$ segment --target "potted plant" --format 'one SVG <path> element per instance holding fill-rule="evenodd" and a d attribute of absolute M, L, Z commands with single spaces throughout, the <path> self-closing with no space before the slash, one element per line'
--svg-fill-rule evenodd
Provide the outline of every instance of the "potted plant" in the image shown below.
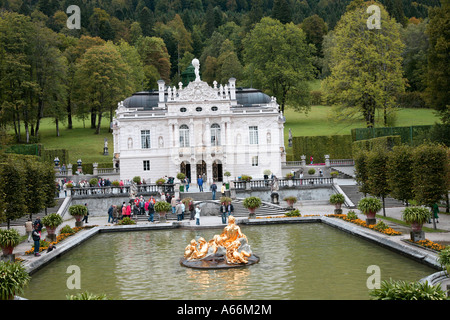
<path fill-rule="evenodd" d="M 287 173 L 286 175 L 286 179 L 292 179 L 294 176 L 294 174 L 292 173 Z"/>
<path fill-rule="evenodd" d="M 141 183 L 141 178 L 140 176 L 136 176 L 134 177 L 133 177 L 132 181 L 136 183 L 138 185 L 142 184 Z"/>
<path fill-rule="evenodd" d="M 331 195 L 329 200 L 331 204 L 334 204 L 335 208 L 335 214 L 339 214 L 342 213 L 341 205 L 345 202 L 345 198 L 343 194 L 337 193 L 338 194 L 333 194 Z"/>
<path fill-rule="evenodd" d="M 46 228 L 47 233 L 48 237 L 51 242 L 55 242 L 56 240 L 56 228 L 63 223 L 63 219 L 62 218 L 59 214 L 55 213 L 50 213 L 52 214 L 47 215 L 42 218 L 42 223 Z"/>
<path fill-rule="evenodd" d="M 224 176 L 228 177 L 227 178 L 226 187 L 227 190 L 229 190 L 229 182 L 228 180 L 231 175 L 232 174 L 228 171 L 227 170 L 224 174 Z"/>
<path fill-rule="evenodd" d="M 165 223 L 166 221 L 166 217 L 167 213 L 171 211 L 172 207 L 171 206 L 168 202 L 164 201 L 159 201 L 155 203 L 154 207 L 155 211 L 159 214 L 159 220 L 161 223 Z"/>
<path fill-rule="evenodd" d="M 289 208 L 293 208 L 293 205 L 297 202 L 297 198 L 293 196 L 287 196 L 289 197 L 285 197 L 283 200 L 287 202 L 289 207 Z"/>
<path fill-rule="evenodd" d="M 316 170 L 312 168 L 308 170 L 308 174 L 310 175 L 314 175 L 316 171 L 314 171 Z"/>
<path fill-rule="evenodd" d="M 13 300 L 16 294 L 22 294 L 24 288 L 29 282 L 31 278 L 21 263 L 17 263 L 8 261 L 0 261 L 0 300 Z"/>
<path fill-rule="evenodd" d="M 447 273 L 447 276 L 450 276 L 450 247 L 446 247 L 446 248 L 440 251 L 438 257 L 438 261 L 443 268 L 446 269 Z"/>
<path fill-rule="evenodd" d="M 96 178 L 91 178 L 89 181 L 90 186 L 93 187 L 97 187 L 98 185 L 98 179 Z"/>
<path fill-rule="evenodd" d="M 256 217 L 255 212 L 256 209 L 260 207 L 262 203 L 260 198 L 259 197 L 251 196 L 252 197 L 245 198 L 243 202 L 243 206 L 249 210 L 249 218 L 251 219 Z"/>
<path fill-rule="evenodd" d="M 402 219 L 406 222 L 411 224 L 412 231 L 411 234 L 411 240 L 415 241 L 424 240 L 425 238 L 424 233 L 422 230 L 422 225 L 429 220 L 431 215 L 430 211 L 426 208 L 422 207 L 406 207 L 402 213 Z"/>
<path fill-rule="evenodd" d="M 337 171 L 334 171 L 330 172 L 331 177 L 333 178 L 337 178 L 339 174 L 339 172 Z"/>
<path fill-rule="evenodd" d="M 163 178 L 158 178 L 160 179 L 156 180 L 156 184 L 159 185 L 161 185 L 165 183 L 165 179 Z"/>
<path fill-rule="evenodd" d="M 246 182 L 250 182 L 252 179 L 252 177 L 247 175 L 241 175 L 241 180 Z"/>
<path fill-rule="evenodd" d="M 20 242 L 20 236 L 17 230 L 15 229 L 0 229 L 0 246 L 2 250 L 4 256 L 11 255 L 13 251 L 14 247 L 16 247 Z"/>
<path fill-rule="evenodd" d="M 366 222 L 369 226 L 370 225 L 376 224 L 376 213 L 380 211 L 382 207 L 382 204 L 380 200 L 376 198 L 372 197 L 366 197 L 361 199 L 358 203 L 358 208 L 362 213 L 366 215 Z"/>
<path fill-rule="evenodd" d="M 86 206 L 82 205 L 73 205 L 69 207 L 69 214 L 75 218 L 76 222 L 76 227 L 81 227 L 82 225 L 82 221 L 81 221 L 86 213 L 87 215 L 87 210 Z"/>
<path fill-rule="evenodd" d="M 178 173 L 176 177 L 178 178 L 176 179 L 179 179 L 181 184 L 180 187 L 180 192 L 184 192 L 184 180 L 186 176 L 184 173 Z"/>

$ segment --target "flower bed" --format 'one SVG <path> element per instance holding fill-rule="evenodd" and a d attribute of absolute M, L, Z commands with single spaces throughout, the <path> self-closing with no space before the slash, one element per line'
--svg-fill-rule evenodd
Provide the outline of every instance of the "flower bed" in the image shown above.
<path fill-rule="evenodd" d="M 329 214 L 331 215 L 327 215 L 327 217 L 332 217 L 339 218 L 344 220 L 358 225 L 367 228 L 377 231 L 390 236 L 397 235 L 401 235 L 402 233 L 393 229 L 389 227 L 383 223 L 380 223 L 380 222 L 375 225 L 368 225 L 364 220 L 358 219 L 350 219 L 344 214 Z"/>
<path fill-rule="evenodd" d="M 71 229 L 75 232 L 71 233 L 60 233 L 56 238 L 56 242 L 50 242 L 54 245 L 62 241 L 68 237 L 71 236 L 84 229 L 89 229 L 96 226 L 96 225 L 80 227 L 75 227 Z M 51 243 L 44 240 L 41 240 L 41 244 L 39 248 L 39 252 L 41 252 L 47 250 L 50 244 Z M 31 249 L 25 252 L 26 255 L 34 254 L 34 244 Z"/>
<path fill-rule="evenodd" d="M 409 239 L 405 241 L 407 241 L 412 243 L 416 245 L 424 247 L 438 252 L 446 248 L 446 246 L 439 244 L 427 239 L 415 242 L 410 239 Z"/>

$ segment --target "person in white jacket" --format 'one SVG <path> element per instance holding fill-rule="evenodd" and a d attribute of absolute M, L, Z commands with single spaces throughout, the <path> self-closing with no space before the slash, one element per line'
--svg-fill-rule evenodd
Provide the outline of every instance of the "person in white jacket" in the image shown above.
<path fill-rule="evenodd" d="M 197 204 L 195 211 L 195 213 L 196 225 L 200 225 L 200 213 L 201 211 L 198 205 Z"/>

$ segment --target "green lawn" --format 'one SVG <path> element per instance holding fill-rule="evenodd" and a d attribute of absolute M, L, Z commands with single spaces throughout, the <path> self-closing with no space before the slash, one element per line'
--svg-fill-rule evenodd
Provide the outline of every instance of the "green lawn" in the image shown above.
<path fill-rule="evenodd" d="M 60 124 L 60 137 L 56 136 L 55 126 L 52 119 L 43 119 L 41 123 L 40 135 L 41 137 L 40 141 L 46 149 L 65 149 L 69 150 L 70 163 L 75 164 L 77 159 L 81 158 L 83 162 L 87 163 L 94 162 L 108 162 L 112 160 L 113 150 L 113 143 L 112 134 L 108 133 L 109 123 L 108 117 L 103 117 L 101 135 L 94 134 L 94 129 L 84 128 L 83 121 L 74 119 L 73 129 L 68 130 L 64 124 Z M 291 128 L 293 136 L 341 135 L 350 134 L 351 128 L 364 128 L 366 124 L 362 121 L 351 123 L 336 123 L 329 119 L 331 107 L 325 106 L 313 106 L 308 114 L 295 112 L 293 109 L 285 109 L 286 124 L 285 122 L 285 145 L 288 146 L 288 136 L 289 128 Z M 398 112 L 396 126 L 423 125 L 428 125 L 433 124 L 439 120 L 434 114 L 433 110 L 429 109 L 403 109 Z M 104 138 L 108 138 L 109 156 L 103 156 Z M 287 148 L 287 153 L 291 152 L 291 148 Z M 89 121 L 86 121 L 86 126 L 89 126 Z"/>

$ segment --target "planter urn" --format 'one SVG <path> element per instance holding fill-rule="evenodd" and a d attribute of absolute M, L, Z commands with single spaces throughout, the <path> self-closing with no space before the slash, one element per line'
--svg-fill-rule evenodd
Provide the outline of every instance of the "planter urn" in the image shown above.
<path fill-rule="evenodd" d="M 410 238 L 413 242 L 417 242 L 423 240 L 425 240 L 425 234 L 423 230 L 422 229 L 422 224 L 417 222 L 412 222 L 411 225 L 412 230 L 410 233 Z"/>
<path fill-rule="evenodd" d="M 166 217 L 167 213 L 168 212 L 159 212 L 159 222 L 162 223 L 166 223 L 167 221 Z"/>
<path fill-rule="evenodd" d="M 83 225 L 83 221 L 82 223 L 83 216 L 77 215 L 75 216 L 74 217 L 76 221 L 75 224 L 76 227 L 82 227 Z"/>
<path fill-rule="evenodd" d="M 249 219 L 255 219 L 256 217 L 256 212 L 255 214 L 256 208 L 248 208 L 249 214 Z"/>
<path fill-rule="evenodd" d="M 376 212 L 374 211 L 368 211 L 366 214 L 366 223 L 369 225 L 375 225 L 376 223 Z"/>
<path fill-rule="evenodd" d="M 48 240 L 51 242 L 56 242 L 56 227 L 50 227 L 46 226 L 47 236 Z"/>

